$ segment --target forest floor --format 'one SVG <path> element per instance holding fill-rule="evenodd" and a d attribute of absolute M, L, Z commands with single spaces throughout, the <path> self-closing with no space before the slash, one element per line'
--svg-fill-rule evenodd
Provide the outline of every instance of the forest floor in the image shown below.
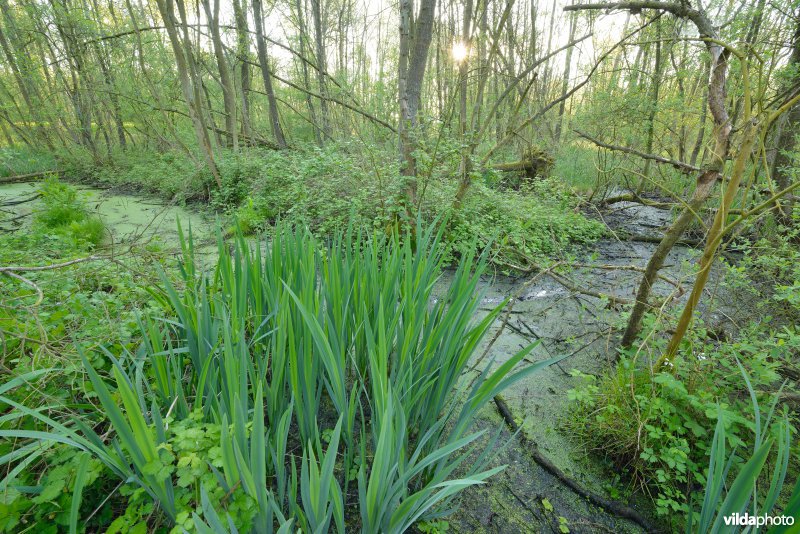
<path fill-rule="evenodd" d="M 597 461 L 561 428 L 569 413 L 568 390 L 579 385 L 571 370 L 598 375 L 615 359 L 616 333 L 622 319 L 613 298 L 600 298 L 581 291 L 600 293 L 628 301 L 633 298 L 641 273 L 619 267 L 632 266 L 643 267 L 657 244 L 618 238 L 617 231 L 657 237 L 671 219 L 669 210 L 624 203 L 589 215 L 606 222 L 611 235 L 581 249 L 575 258 L 565 261 L 582 266 L 571 269 L 569 280 L 544 273 L 518 277 L 498 275 L 484 279 L 483 314 L 511 296 L 514 300 L 510 312 L 501 314 L 476 355 L 475 368 L 481 371 L 488 362 L 498 365 L 527 344 L 540 341 L 529 361 L 567 354 L 566 359 L 511 387 L 502 394 L 529 445 L 534 444 L 544 456 L 580 485 L 593 492 L 625 502 L 632 493 L 610 466 Z M 619 518 L 591 504 L 535 462 L 530 453 L 517 439 L 497 455 L 496 463 L 509 466 L 487 484 L 469 489 L 461 499 L 462 507 L 447 521 L 458 531 L 511 533 L 526 532 L 642 532 L 634 522 Z M 114 246 L 157 240 L 166 252 L 179 252 L 176 220 L 191 228 L 198 243 L 214 243 L 215 219 L 200 212 L 138 196 L 82 187 L 93 210 L 99 214 L 111 234 Z M 724 290 L 716 291 L 713 276 L 709 287 L 715 297 L 701 310 L 708 324 L 727 329 L 734 328 L 748 311 L 747 307 L 730 301 Z M 667 261 L 662 274 L 686 288 L 690 287 L 696 250 L 677 245 Z M 511 435 L 493 404 L 486 406 L 479 424 L 490 429 L 502 428 L 508 439 Z M 27 198 L 35 193 L 37 184 L 14 184 L 0 188 L 0 198 Z M 628 504 L 648 517 L 652 514 L 640 493 Z M 667 296 L 675 288 L 661 280 L 653 290 L 658 295 Z M 35 202 L 18 205 L 17 215 L 35 209 Z M 447 287 L 449 273 L 442 275 L 441 292 Z"/>

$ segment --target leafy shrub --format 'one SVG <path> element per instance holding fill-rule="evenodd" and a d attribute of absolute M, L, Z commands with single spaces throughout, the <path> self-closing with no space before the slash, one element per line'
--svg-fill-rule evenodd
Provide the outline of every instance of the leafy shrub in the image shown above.
<path fill-rule="evenodd" d="M 316 236 L 327 236 L 347 228 L 350 224 L 380 230 L 390 229 L 407 214 L 403 202 L 404 188 L 395 154 L 379 147 L 330 142 L 325 147 L 299 146 L 288 152 L 253 148 L 236 153 L 220 150 L 216 153 L 222 184 L 220 189 L 206 168 L 180 153 L 129 152 L 113 154 L 109 161 L 99 164 L 87 154 L 77 153 L 63 157 L 70 177 L 109 185 L 128 186 L 171 198 L 207 199 L 214 210 L 234 216 L 246 232 L 269 230 L 278 220 L 307 225 Z M 577 209 L 578 199 L 560 179 L 537 180 L 520 191 L 502 190 L 502 181 L 493 170 L 477 174 L 460 210 L 451 214 L 458 179 L 453 174 L 460 157 L 460 144 L 446 139 L 419 152 L 419 193 L 420 211 L 425 221 L 450 220 L 445 238 L 451 259 L 465 253 L 476 239 L 482 245 L 492 244 L 496 251 L 495 258 L 525 268 L 532 258 L 540 259 L 573 244 L 591 241 L 603 234 L 602 225 L 583 216 Z"/>
<path fill-rule="evenodd" d="M 746 371 L 739 365 L 752 401 L 752 411 L 754 415 L 754 431 L 752 453 L 745 452 L 742 458 L 737 457 L 735 448 L 728 456 L 726 452 L 727 432 L 720 408 L 710 450 L 705 489 L 699 513 L 690 507 L 686 525 L 686 534 L 731 532 L 725 521 L 727 517 L 749 514 L 753 516 L 775 516 L 773 511 L 785 486 L 790 454 L 791 430 L 786 413 L 781 417 L 776 414 L 777 396 L 773 401 L 768 411 L 762 412 Z M 784 515 L 795 518 L 800 510 L 800 478 L 798 478 L 791 496 L 783 509 Z M 767 465 L 771 450 L 776 450 L 771 475 Z M 777 527 L 769 530 L 772 533 L 792 531 L 790 529 Z M 731 473 L 731 468 L 737 461 L 740 466 L 734 477 Z M 760 485 L 762 479 L 768 480 L 768 484 Z"/>
<path fill-rule="evenodd" d="M 479 183 L 474 184 L 461 210 L 453 216 L 450 233 L 447 237 L 455 253 L 462 254 L 476 237 L 483 246 L 491 244 L 496 251 L 495 262 L 508 267 L 529 268 L 532 261 L 546 261 L 544 257 L 553 255 L 574 244 L 590 242 L 602 236 L 605 231 L 601 223 L 587 218 L 575 209 L 578 199 L 553 178 L 534 181 L 525 191 L 500 191 L 489 188 Z"/>
<path fill-rule="evenodd" d="M 0 177 L 12 176 L 47 171 L 53 171 L 57 169 L 57 164 L 53 154 L 47 151 L 43 151 L 25 146 L 13 148 L 9 147 L 0 147 Z"/>

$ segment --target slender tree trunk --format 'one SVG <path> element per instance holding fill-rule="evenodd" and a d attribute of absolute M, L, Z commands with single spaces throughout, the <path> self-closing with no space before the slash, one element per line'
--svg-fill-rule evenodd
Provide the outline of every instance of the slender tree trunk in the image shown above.
<path fill-rule="evenodd" d="M 251 123 L 249 95 L 251 89 L 250 66 L 249 61 L 250 57 L 249 36 L 249 31 L 247 19 L 247 0 L 233 0 L 233 5 L 236 29 L 237 33 L 237 61 L 240 67 L 239 72 L 240 97 L 242 128 L 242 132 L 247 142 L 251 141 L 253 137 Z"/>
<path fill-rule="evenodd" d="M 321 0 L 311 0 L 313 21 L 315 34 L 316 58 L 318 82 L 320 95 L 323 97 L 320 101 L 321 118 L 323 134 L 324 137 L 330 138 L 331 134 L 330 117 L 326 98 L 328 97 L 327 86 L 325 77 L 327 73 L 327 60 L 325 42 L 325 37 L 323 29 L 322 11 Z"/>
<path fill-rule="evenodd" d="M 698 157 L 702 148 L 705 135 L 705 128 L 708 112 L 708 87 L 706 86 L 704 93 L 702 109 L 701 115 L 699 121 L 697 136 L 692 152 L 689 163 L 694 166 L 697 166 Z M 703 72 L 706 73 L 709 71 L 710 65 L 708 62 L 704 62 L 703 68 Z"/>
<path fill-rule="evenodd" d="M 220 4 L 219 0 L 214 0 L 213 7 L 210 0 L 201 0 L 207 18 L 222 89 L 225 117 L 225 127 L 228 143 L 235 151 L 238 147 L 237 128 L 236 92 L 222 43 L 219 25 L 219 18 Z"/>
<path fill-rule="evenodd" d="M 792 162 L 791 152 L 797 145 L 798 129 L 800 125 L 800 104 L 792 107 L 776 125 L 776 153 L 772 163 L 772 175 L 779 189 L 784 189 L 789 186 L 792 179 L 789 169 Z M 793 36 L 792 53 L 789 59 L 790 69 L 794 69 L 795 75 L 791 81 L 795 83 L 800 80 L 800 74 L 797 69 L 800 68 L 800 12 L 798 12 Z M 794 202 L 790 199 L 781 204 L 778 216 L 780 222 L 786 226 L 790 226 L 792 219 L 792 214 Z M 785 85 L 790 86 L 791 82 Z"/>
<path fill-rule="evenodd" d="M 295 0 L 297 14 L 300 43 L 300 51 L 303 56 L 307 56 L 309 51 L 308 38 L 308 33 L 306 27 L 305 17 L 304 0 Z M 315 107 L 312 98 L 310 94 L 306 93 L 305 98 L 317 145 L 322 146 L 323 142 L 322 133 L 317 119 Z M 311 87 L 307 63 L 304 61 L 300 61 L 304 84 L 305 87 Z"/>
<path fill-rule="evenodd" d="M 272 82 L 272 77 L 269 67 L 266 44 L 263 30 L 262 5 L 261 0 L 253 0 L 253 5 L 259 63 L 268 100 L 269 114 L 272 131 L 277 143 L 280 148 L 286 148 L 287 144 L 280 122 L 277 103 Z"/>
<path fill-rule="evenodd" d="M 571 72 L 573 47 L 569 47 L 566 52 L 564 70 L 561 87 L 561 95 L 567 94 L 569 88 L 569 84 Z M 556 122 L 554 138 L 556 142 L 561 142 L 562 130 L 565 119 L 566 104 L 568 99 L 562 99 L 559 105 L 558 117 Z M 568 42 L 573 41 L 576 27 L 576 16 L 571 13 L 570 16 Z"/>
<path fill-rule="evenodd" d="M 655 120 L 658 109 L 662 70 L 663 70 L 662 59 L 661 26 L 661 22 L 659 19 L 655 24 L 656 37 L 654 66 L 651 84 L 651 91 L 647 121 L 646 144 L 645 152 L 649 154 L 653 154 L 653 150 L 655 127 Z M 643 175 L 637 189 L 637 194 L 643 190 L 649 177 L 652 160 L 646 159 L 644 164 Z"/>
<path fill-rule="evenodd" d="M 468 186 L 469 175 L 471 171 L 469 144 L 467 126 L 467 103 L 469 60 L 471 42 L 470 25 L 472 17 L 473 5 L 473 0 L 466 0 L 464 9 L 461 42 L 467 49 L 467 57 L 463 58 L 459 65 L 459 132 L 462 146 L 461 150 L 460 175 L 460 184 L 459 189 L 466 189 Z M 464 195 L 457 194 L 457 198 Z"/>
<path fill-rule="evenodd" d="M 417 147 L 416 137 L 418 133 L 418 113 L 420 104 L 422 87 L 429 49 L 432 38 L 433 19 L 437 0 L 422 0 L 419 13 L 414 19 L 412 0 L 400 0 L 400 55 L 398 79 L 400 114 L 399 134 L 402 164 L 400 173 L 406 180 L 406 198 L 408 214 L 411 214 L 417 200 L 417 169 L 415 151 Z"/>
<path fill-rule="evenodd" d="M 687 205 L 671 227 L 665 234 L 647 265 L 637 293 L 636 300 L 622 340 L 622 347 L 630 347 L 640 332 L 643 315 L 649 306 L 649 298 L 651 289 L 666 258 L 674 245 L 686 229 L 697 212 L 696 208 L 703 205 L 721 175 L 728 152 L 732 127 L 727 107 L 726 81 L 727 77 L 729 52 L 718 43 L 719 37 L 715 28 L 703 11 L 695 9 L 683 4 L 664 4 L 660 8 L 690 21 L 696 26 L 701 37 L 705 38 L 706 47 L 712 59 L 711 74 L 709 81 L 709 109 L 714 120 L 714 133 L 715 145 L 709 166 L 698 178 L 695 190 Z M 617 7 L 624 9 L 641 9 L 642 3 L 634 0 L 630 2 L 622 2 Z M 603 4 L 567 6 L 566 10 L 602 9 Z"/>
<path fill-rule="evenodd" d="M 188 108 L 197 139 L 210 171 L 218 186 L 222 189 L 222 183 L 214 157 L 212 146 L 200 107 L 197 89 L 192 82 L 190 75 L 188 61 L 177 30 L 173 0 L 157 0 L 158 7 L 162 17 L 173 51 L 182 92 Z"/>

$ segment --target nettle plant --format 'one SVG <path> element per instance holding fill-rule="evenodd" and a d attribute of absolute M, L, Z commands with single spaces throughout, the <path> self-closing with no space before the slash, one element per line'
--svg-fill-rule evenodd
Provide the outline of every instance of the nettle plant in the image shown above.
<path fill-rule="evenodd" d="M 477 323 L 473 320 L 482 296 L 477 286 L 487 262 L 471 253 L 461 260 L 444 295 L 434 301 L 432 293 L 444 263 L 439 231 L 418 226 L 414 235 L 369 237 L 350 230 L 323 244 L 306 231 L 279 227 L 266 248 L 237 237 L 232 244 L 219 239 L 217 265 L 206 273 L 195 262 L 191 238 L 182 240 L 181 289 L 164 276 L 161 297 L 168 317 L 141 319 L 142 344 L 135 353 L 104 354 L 112 363 L 111 377 L 101 376 L 84 356 L 85 369 L 108 424 L 90 428 L 79 416 L 59 421 L 45 408 L 31 409 L 9 398 L 7 391 L 39 378 L 45 371 L 37 371 L 0 386 L 0 401 L 15 408 L 5 419 L 33 418 L 48 428 L 40 431 L 2 429 L 0 437 L 17 439 L 25 445 L 2 460 L 17 465 L 2 484 L 13 484 L 13 477 L 39 454 L 38 442 L 60 442 L 91 453 L 121 479 L 139 487 L 134 504 L 149 498 L 178 532 L 293 532 L 402 532 L 419 520 L 436 520 L 452 510 L 458 492 L 497 473 L 503 467 L 487 468 L 498 438 L 470 430 L 477 411 L 499 391 L 556 360 L 548 360 L 514 371 L 532 345 L 497 365 L 490 364 L 472 381 L 462 377 L 472 356 L 504 303 Z"/>

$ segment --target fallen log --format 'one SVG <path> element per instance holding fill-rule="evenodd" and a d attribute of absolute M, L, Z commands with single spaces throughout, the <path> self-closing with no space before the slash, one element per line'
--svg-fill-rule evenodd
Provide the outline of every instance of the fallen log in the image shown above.
<path fill-rule="evenodd" d="M 23 204 L 29 202 L 31 202 L 41 197 L 41 194 L 38 193 L 30 197 L 23 199 L 15 199 L 7 201 L 0 203 L 0 206 L 6 207 L 11 206 L 15 206 Z"/>
<path fill-rule="evenodd" d="M 620 235 L 620 238 L 624 240 L 651 243 L 660 243 L 663 237 L 659 236 L 654 236 L 639 234 L 632 234 L 628 235 Z M 704 245 L 704 240 L 700 239 L 684 238 L 677 240 L 675 244 L 690 247 L 696 247 Z"/>
<path fill-rule="evenodd" d="M 654 201 L 640 196 L 634 193 L 627 193 L 619 195 L 613 197 L 609 197 L 601 201 L 601 205 L 608 205 L 623 202 L 628 202 L 641 204 L 647 206 L 663 209 L 670 209 L 676 206 L 676 203 Z"/>
<path fill-rule="evenodd" d="M 496 395 L 494 399 L 497 409 L 511 431 L 518 434 L 519 438 L 525 449 L 536 463 L 542 467 L 577 494 L 586 499 L 591 503 L 616 516 L 634 521 L 649 533 L 658 533 L 663 531 L 656 527 L 638 511 L 617 501 L 605 498 L 585 488 L 569 477 L 540 452 L 536 446 L 528 440 L 516 422 L 510 409 L 505 401 L 500 395 Z"/>
<path fill-rule="evenodd" d="M 530 147 L 523 152 L 520 160 L 506 163 L 499 163 L 492 166 L 493 169 L 501 172 L 524 172 L 527 178 L 547 177 L 554 163 L 553 157 L 543 150 L 537 147 Z"/>
<path fill-rule="evenodd" d="M 61 170 L 48 170 L 46 171 L 40 171 L 26 174 L 0 178 L 0 185 L 29 182 L 38 180 L 52 174 L 59 175 L 64 172 Z"/>

